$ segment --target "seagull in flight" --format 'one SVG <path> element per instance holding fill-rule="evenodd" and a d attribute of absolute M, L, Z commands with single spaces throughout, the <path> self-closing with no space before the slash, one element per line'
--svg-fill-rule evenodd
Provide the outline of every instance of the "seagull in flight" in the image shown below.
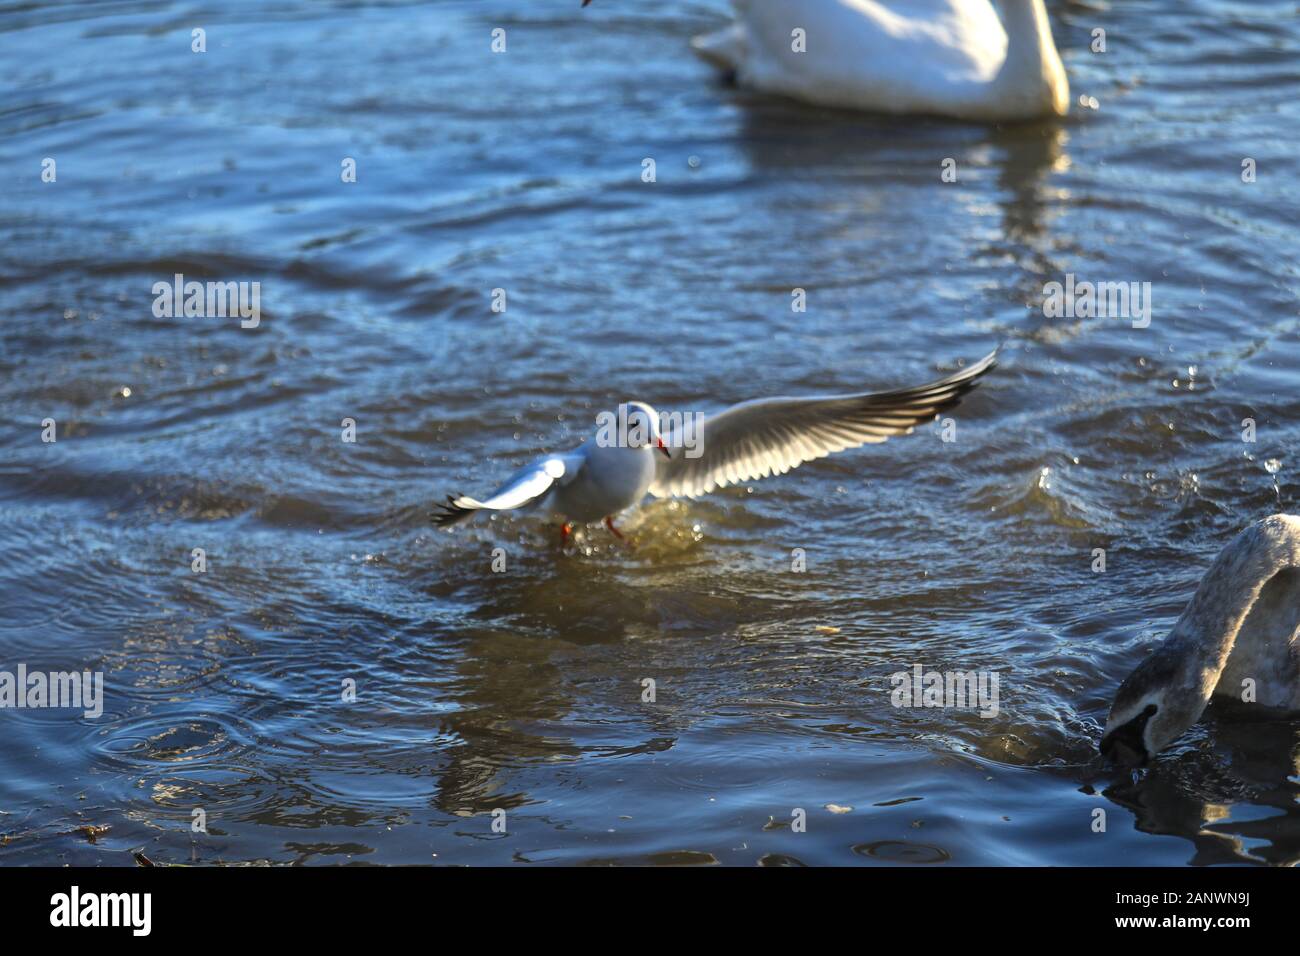
<path fill-rule="evenodd" d="M 759 399 L 740 403 L 712 416 L 661 414 L 645 402 L 631 401 L 598 416 L 599 432 L 571 452 L 538 457 L 483 499 L 453 494 L 430 516 L 436 525 L 448 527 L 472 518 L 478 511 L 539 510 L 561 521 L 561 545 L 567 542 L 574 525 L 602 520 L 616 538 L 625 537 L 614 525 L 614 516 L 642 501 L 645 496 L 694 498 L 729 485 L 785 473 L 803 463 L 836 452 L 904 435 L 958 404 L 996 364 L 996 350 L 974 364 L 929 384 L 884 392 L 814 397 Z"/>

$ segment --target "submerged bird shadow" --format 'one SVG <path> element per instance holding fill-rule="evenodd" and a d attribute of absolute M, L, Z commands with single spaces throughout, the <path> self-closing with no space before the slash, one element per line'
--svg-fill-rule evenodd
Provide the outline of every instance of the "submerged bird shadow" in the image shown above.
<path fill-rule="evenodd" d="M 997 190 L 992 200 L 1001 215 L 1000 230 L 973 229 L 981 244 L 972 250 L 972 257 L 1015 257 L 1029 273 L 1042 274 L 1059 271 L 1056 257 L 1068 242 L 1068 237 L 1053 237 L 1051 223 L 1059 197 L 1050 179 L 1069 168 L 1069 123 L 1058 120 L 996 125 L 974 124 L 938 118 L 885 116 L 811 107 L 799 103 L 750 95 L 743 97 L 739 142 L 754 174 L 836 179 L 840 188 L 827 194 L 829 202 L 853 204 L 866 215 L 885 210 L 894 218 L 913 207 L 918 230 L 933 229 L 935 212 L 947 209 L 954 215 L 982 216 L 985 203 L 970 203 L 970 188 L 991 185 Z M 943 181 L 941 161 L 955 160 L 956 181 Z M 952 190 L 953 203 L 936 206 L 937 190 Z"/>
<path fill-rule="evenodd" d="M 1297 784 L 1300 780 L 1300 721 L 1289 719 L 1249 721 L 1219 718 L 1207 720 L 1206 740 L 1192 749 L 1159 760 L 1133 778 L 1124 777 L 1104 789 L 1102 794 L 1134 814 L 1134 828 L 1145 833 L 1182 837 L 1195 847 L 1189 866 L 1248 862 L 1289 867 L 1300 863 L 1300 808 L 1297 804 Z"/>

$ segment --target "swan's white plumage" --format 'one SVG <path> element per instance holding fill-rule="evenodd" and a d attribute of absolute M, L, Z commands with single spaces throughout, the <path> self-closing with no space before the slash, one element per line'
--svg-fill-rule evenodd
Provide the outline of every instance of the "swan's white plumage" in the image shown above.
<path fill-rule="evenodd" d="M 741 85 L 822 105 L 900 114 L 921 113 L 987 120 L 1012 120 L 1064 114 L 1068 108 L 1068 85 L 1040 0 L 1003 0 L 1004 23 L 988 0 L 789 0 L 733 0 L 737 20 L 723 31 L 697 38 L 692 45 L 703 58 L 734 72 Z M 791 31 L 804 30 L 805 50 L 795 50 Z"/>

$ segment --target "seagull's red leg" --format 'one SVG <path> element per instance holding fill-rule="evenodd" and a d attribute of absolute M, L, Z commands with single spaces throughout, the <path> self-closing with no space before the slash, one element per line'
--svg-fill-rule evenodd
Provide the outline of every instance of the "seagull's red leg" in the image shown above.
<path fill-rule="evenodd" d="M 612 520 L 612 516 L 607 516 L 604 520 L 605 526 L 611 531 L 614 536 L 620 540 L 626 540 L 624 535 L 615 527 Z"/>
<path fill-rule="evenodd" d="M 561 547 L 564 547 L 567 543 L 572 531 L 571 525 L 566 522 L 561 525 Z"/>

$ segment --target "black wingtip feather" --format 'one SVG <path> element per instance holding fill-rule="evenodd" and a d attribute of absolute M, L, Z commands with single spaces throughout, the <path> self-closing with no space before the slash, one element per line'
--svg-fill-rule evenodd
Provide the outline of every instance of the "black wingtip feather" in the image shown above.
<path fill-rule="evenodd" d="M 457 496 L 447 495 L 447 500 L 445 504 L 440 503 L 435 507 L 443 510 L 430 512 L 429 516 L 432 523 L 439 527 L 450 527 L 469 518 L 478 509 L 468 509 L 456 505 Z"/>

